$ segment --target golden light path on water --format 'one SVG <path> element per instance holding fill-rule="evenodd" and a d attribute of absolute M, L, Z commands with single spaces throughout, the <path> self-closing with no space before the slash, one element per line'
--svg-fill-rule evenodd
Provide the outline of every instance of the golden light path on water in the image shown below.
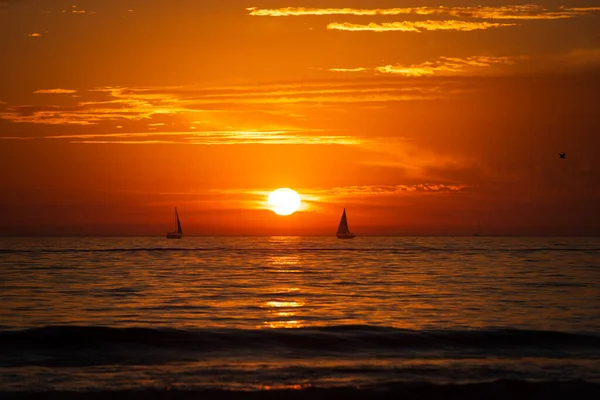
<path fill-rule="evenodd" d="M 338 325 L 372 325 L 411 329 L 446 327 L 529 327 L 537 329 L 560 330 L 570 326 L 594 330 L 594 305 L 587 301 L 595 296 L 594 287 L 589 285 L 590 271 L 584 262 L 595 253 L 578 252 L 575 266 L 575 252 L 530 252 L 526 247 L 545 248 L 544 239 L 502 238 L 446 238 L 360 237 L 353 241 L 340 241 L 333 237 L 188 237 L 174 243 L 155 238 L 35 239 L 35 248 L 54 248 L 53 252 L 4 254 L 6 288 L 3 303 L 5 310 L 20 310 L 2 315 L 6 325 L 25 327 L 66 324 L 83 325 L 226 328 L 315 327 Z M 49 265 L 43 268 L 26 268 L 32 263 Z M 30 241 L 23 244 L 25 250 L 32 245 Z M 572 287 L 577 287 L 577 295 L 573 295 Z"/>
<path fill-rule="evenodd" d="M 271 328 L 294 328 L 303 327 L 306 321 L 295 319 L 302 310 L 302 308 L 305 304 L 304 300 L 299 300 L 297 296 L 302 295 L 300 287 L 287 287 L 283 286 L 274 289 L 271 293 L 275 293 L 277 296 L 276 300 L 270 300 L 265 303 L 265 307 L 271 308 L 270 313 L 276 319 L 263 322 L 265 325 Z M 300 258 L 297 256 L 273 256 L 268 259 L 268 263 L 273 269 L 272 273 L 277 274 L 296 274 L 301 272 Z"/>

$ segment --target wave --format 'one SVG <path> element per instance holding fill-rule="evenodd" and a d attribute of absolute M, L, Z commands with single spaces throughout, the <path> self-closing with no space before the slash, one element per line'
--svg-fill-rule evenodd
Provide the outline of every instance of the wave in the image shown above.
<path fill-rule="evenodd" d="M 20 346 L 31 348 L 50 345 L 54 347 L 91 347 L 109 344 L 142 344 L 148 346 L 154 345 L 163 347 L 202 348 L 212 346 L 216 343 L 233 347 L 262 346 L 278 345 L 305 348 L 334 348 L 338 349 L 362 347 L 376 348 L 479 348 L 544 347 L 548 346 L 571 347 L 596 347 L 600 350 L 600 335 L 592 334 L 551 331 L 506 329 L 462 330 L 423 330 L 419 331 L 395 328 L 361 325 L 342 325 L 337 326 L 285 329 L 182 329 L 137 327 L 129 328 L 120 328 L 97 326 L 51 326 L 15 331 L 0 332 L 0 349 L 7 347 Z"/>
<path fill-rule="evenodd" d="M 410 330 L 387 327 L 345 325 L 315 328 L 242 330 L 244 329 L 205 329 L 125 328 L 83 326 L 50 326 L 17 331 L 0 331 L 0 361 L 0 366 L 29 365 L 33 363 L 65 363 L 70 364 L 85 363 L 142 363 L 163 362 L 167 359 L 185 359 L 207 356 L 240 355 L 277 355 L 294 354 L 300 356 L 350 356 L 380 354 L 388 357 L 443 356 L 457 357 L 476 356 L 488 356 L 508 354 L 516 356 L 571 357 L 575 355 L 589 357 L 600 357 L 600 336 L 595 334 L 506 329 L 462 330 Z M 90 358 L 81 358 L 81 354 L 90 355 Z"/>
<path fill-rule="evenodd" d="M 515 400 L 526 399 L 591 399 L 600 397 L 600 384 L 592 383 L 579 380 L 567 381 L 551 381 L 533 382 L 518 380 L 499 379 L 489 382 L 462 384 L 433 384 L 422 382 L 410 382 L 387 384 L 378 384 L 362 386 L 349 386 L 330 388 L 322 388 L 291 384 L 289 388 L 272 389 L 266 385 L 256 390 L 197 389 L 193 390 L 175 389 L 167 386 L 162 389 L 74 391 L 30 391 L 0 392 L 0 397 L 7 400 L 17 399 L 21 400 L 68 399 L 76 400 L 83 399 L 90 400 L 110 398 L 114 400 L 127 399 L 175 399 L 182 400 L 202 398 L 218 400 L 222 399 L 235 400 L 254 399 L 254 400 L 287 398 L 296 400 L 338 398 L 351 399 L 367 399 L 376 398 L 381 400 L 402 398 L 417 399 L 443 399 L 452 398 L 465 400 L 474 399 L 504 400 L 508 397 Z"/>

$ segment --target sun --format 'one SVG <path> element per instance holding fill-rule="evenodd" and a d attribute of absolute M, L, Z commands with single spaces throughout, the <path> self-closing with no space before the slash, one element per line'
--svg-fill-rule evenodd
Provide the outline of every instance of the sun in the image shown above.
<path fill-rule="evenodd" d="M 297 211 L 301 204 L 301 199 L 298 193 L 291 189 L 287 188 L 280 188 L 269 194 L 268 199 L 268 205 L 272 211 L 279 215 L 289 215 Z"/>

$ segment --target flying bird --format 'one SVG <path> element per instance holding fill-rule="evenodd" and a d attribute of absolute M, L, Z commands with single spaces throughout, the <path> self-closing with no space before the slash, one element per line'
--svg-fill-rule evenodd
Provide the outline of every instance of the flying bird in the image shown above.
<path fill-rule="evenodd" d="M 564 152 L 562 153 L 558 153 L 559 157 L 559 158 L 563 159 L 566 158 L 566 153 Z"/>

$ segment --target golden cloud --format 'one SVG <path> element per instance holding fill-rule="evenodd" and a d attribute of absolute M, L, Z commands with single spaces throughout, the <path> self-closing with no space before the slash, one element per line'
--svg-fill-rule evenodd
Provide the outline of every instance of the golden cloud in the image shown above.
<path fill-rule="evenodd" d="M 73 105 L 19 105 L 7 106 L 0 114 L 0 118 L 17 123 L 80 125 L 90 125 L 110 121 L 118 122 L 147 120 L 151 127 L 160 128 L 165 123 L 164 118 L 175 118 L 188 121 L 186 128 L 195 121 L 204 120 L 206 115 L 214 115 L 220 112 L 239 112 L 247 110 L 261 111 L 267 113 L 275 113 L 289 112 L 289 107 L 321 107 L 325 104 L 394 102 L 412 100 L 425 100 L 447 98 L 456 95 L 456 88 L 449 90 L 447 85 L 440 83 L 398 81 L 390 81 L 374 78 L 367 80 L 354 82 L 338 81 L 255 86 L 241 86 L 206 88 L 193 86 L 185 87 L 104 87 L 86 91 L 79 91 L 80 97 L 71 98 Z M 42 89 L 34 93 L 63 94 L 72 93 L 70 89 Z"/>
<path fill-rule="evenodd" d="M 573 8 L 561 7 L 551 9 L 536 5 L 508 5 L 493 7 L 487 6 L 453 7 L 442 6 L 436 7 L 415 7 L 393 8 L 362 9 L 350 8 L 323 8 L 289 7 L 274 9 L 263 9 L 252 7 L 246 9 L 251 16 L 267 16 L 274 17 L 297 16 L 315 16 L 338 15 L 369 16 L 425 15 L 447 15 L 455 17 L 489 19 L 539 20 L 544 19 L 563 19 L 586 15 L 596 11 L 600 11 L 600 7 L 577 7 Z"/>
<path fill-rule="evenodd" d="M 294 7 L 288 7 L 276 9 L 261 9 L 254 7 L 245 8 L 251 16 L 269 16 L 273 17 L 288 16 L 330 15 L 357 15 L 362 16 L 385 15 L 392 15 L 409 14 L 413 8 L 402 8 L 380 9 L 364 9 L 342 8 L 316 8 Z"/>
<path fill-rule="evenodd" d="M 48 140 L 64 140 L 74 143 L 148 144 L 226 145 L 241 144 L 283 144 L 306 145 L 319 144 L 377 146 L 377 139 L 351 135 L 346 131 L 335 130 L 325 122 L 326 129 L 307 122 L 307 116 L 315 112 L 322 113 L 325 106 L 332 112 L 348 112 L 342 104 L 366 106 L 380 106 L 384 103 L 418 99 L 425 100 L 452 98 L 467 90 L 465 82 L 454 79 L 407 79 L 380 75 L 367 78 L 305 81 L 260 85 L 245 85 L 214 87 L 189 86 L 147 87 L 102 87 L 89 90 L 77 89 L 78 97 L 69 96 L 60 98 L 61 103 L 34 105 L 3 105 L 0 109 L 0 118 L 13 123 L 73 126 L 61 135 L 44 136 L 39 129 L 34 136 Z M 67 94 L 72 89 L 40 89 L 36 93 Z M 97 125 L 91 129 L 86 126 Z"/>
<path fill-rule="evenodd" d="M 397 74 L 407 76 L 447 75 L 454 75 L 472 71 L 484 68 L 489 68 L 494 65 L 503 64 L 509 64 L 513 63 L 513 59 L 508 57 L 476 56 L 472 57 L 462 58 L 440 57 L 436 62 L 426 62 L 421 64 L 408 66 L 396 65 L 387 65 L 374 68 L 377 72 L 387 74 Z"/>
<path fill-rule="evenodd" d="M 600 11 L 600 7 L 573 7 L 575 8 L 570 8 L 570 10 L 581 12 L 593 12 Z"/>
<path fill-rule="evenodd" d="M 327 25 L 327 29 L 331 30 L 352 31 L 361 31 L 384 32 L 392 31 L 413 32 L 444 30 L 466 31 L 483 30 L 494 28 L 515 26 L 517 24 L 511 23 L 502 23 L 474 22 L 453 20 L 437 21 L 427 20 L 429 21 L 412 21 L 390 22 L 376 23 L 372 22 L 368 24 L 357 24 L 345 22 L 339 23 L 331 23 Z"/>
<path fill-rule="evenodd" d="M 58 88 L 56 89 L 41 89 L 34 92 L 36 94 L 70 94 L 78 92 L 76 91 L 78 90 L 64 89 Z"/>
<path fill-rule="evenodd" d="M 360 67 L 356 68 L 333 68 L 329 69 L 329 71 L 338 72 L 363 72 L 368 71 L 368 68 Z"/>
<path fill-rule="evenodd" d="M 101 143 L 124 144 L 177 144 L 218 145 L 263 144 L 323 144 L 356 145 L 361 143 L 366 139 L 342 135 L 315 135 L 316 131 L 302 130 L 250 131 L 207 131 L 185 132 L 132 133 L 90 134 L 45 136 L 45 139 L 53 139 L 68 140 L 72 143 Z"/>
<path fill-rule="evenodd" d="M 354 186 L 336 187 L 318 191 L 316 190 L 309 194 L 318 198 L 327 197 L 354 197 L 377 196 L 390 196 L 409 193 L 459 193 L 469 189 L 467 185 L 457 184 L 425 183 L 420 184 L 406 185 L 391 185 L 383 186 L 379 185 L 363 186 Z"/>

